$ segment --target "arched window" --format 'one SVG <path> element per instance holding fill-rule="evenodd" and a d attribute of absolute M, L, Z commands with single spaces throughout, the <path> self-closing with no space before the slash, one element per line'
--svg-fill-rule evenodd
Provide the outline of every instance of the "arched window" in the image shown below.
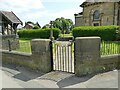
<path fill-rule="evenodd" d="M 100 19 L 100 12 L 97 10 L 96 10 L 93 15 L 93 19 L 96 20 L 96 19 Z"/>

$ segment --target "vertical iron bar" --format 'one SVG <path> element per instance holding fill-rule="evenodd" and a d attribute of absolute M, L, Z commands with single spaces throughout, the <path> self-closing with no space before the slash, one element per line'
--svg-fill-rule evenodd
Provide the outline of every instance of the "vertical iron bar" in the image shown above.
<path fill-rule="evenodd" d="M 118 45 L 116 41 L 116 47 L 115 45 L 116 53 L 117 55 L 118 53 L 117 45 Z"/>
<path fill-rule="evenodd" d="M 116 52 L 115 54 L 117 54 L 117 47 L 116 49 L 117 45 L 117 42 L 115 42 L 115 46 Z"/>
<path fill-rule="evenodd" d="M 111 47 L 112 43 L 110 43 L 109 46 L 109 52 L 111 55 L 112 51 L 111 53 L 112 48 Z"/>
<path fill-rule="evenodd" d="M 112 44 L 112 49 L 111 47 L 113 54 L 114 52 L 113 45 L 115 44 Z"/>
<path fill-rule="evenodd" d="M 107 45 L 108 43 L 107 40 L 105 46 L 106 44 L 106 50 L 104 51 L 107 51 L 107 56 L 108 54 L 108 50 Z"/>
<path fill-rule="evenodd" d="M 107 45 L 108 51 L 108 56 L 110 54 L 109 50 L 109 46 L 110 42 L 108 41 Z"/>
<path fill-rule="evenodd" d="M 116 47 L 117 51 L 117 54 L 119 54 L 119 44 L 117 40 L 117 49 Z"/>
<path fill-rule="evenodd" d="M 107 54 L 107 53 L 105 41 L 104 42 L 104 52 L 106 56 Z"/>
<path fill-rule="evenodd" d="M 102 40 L 102 46 L 101 48 L 102 52 L 102 56 L 104 51 L 103 49 L 104 47 L 103 42 Z"/>
<path fill-rule="evenodd" d="M 103 51 L 102 52 L 103 54 L 101 55 L 104 55 L 104 41 L 103 44 L 103 48 L 102 46 Z"/>
<path fill-rule="evenodd" d="M 113 53 L 111 51 L 111 44 L 113 43 L 109 43 L 109 54 Z"/>
<path fill-rule="evenodd" d="M 104 47 L 105 49 L 104 45 L 104 41 L 103 40 L 102 51 L 102 55 L 104 55 Z"/>
<path fill-rule="evenodd" d="M 102 52 L 103 50 L 102 49 L 103 45 L 102 47 L 102 43 L 101 41 L 100 48 L 100 53 L 102 56 Z M 75 44 L 74 43 L 74 45 L 75 45 Z M 75 49 L 75 48 L 74 47 L 74 49 Z M 74 51 L 74 53 L 75 53 L 75 52 Z"/>
<path fill-rule="evenodd" d="M 113 53 L 115 53 L 115 47 L 114 49 L 115 45 L 113 42 Z"/>

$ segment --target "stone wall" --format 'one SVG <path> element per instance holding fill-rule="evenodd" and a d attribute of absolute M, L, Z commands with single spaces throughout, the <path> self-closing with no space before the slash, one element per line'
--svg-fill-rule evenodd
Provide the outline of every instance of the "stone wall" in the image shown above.
<path fill-rule="evenodd" d="M 78 37 L 80 38 L 76 38 L 75 41 L 75 73 L 77 76 L 81 76 L 94 73 L 96 72 L 97 62 L 99 61 L 100 57 L 100 39 L 101 41 L 100 37 Z"/>
<path fill-rule="evenodd" d="M 100 37 L 79 37 L 75 39 L 75 51 L 74 49 L 75 55 L 75 75 L 78 76 L 82 76 L 92 74 L 94 74 L 111 70 L 118 68 L 120 69 L 120 62 L 119 57 L 120 59 L 120 54 L 116 55 L 114 55 L 100 56 L 100 45 L 101 41 Z M 53 64 L 51 55 L 52 56 L 50 52 L 51 52 L 50 47 L 50 40 L 48 39 L 33 39 L 31 42 L 32 54 L 24 53 L 17 52 L 13 51 L 2 50 L 2 59 L 3 63 L 10 63 L 20 65 L 26 67 L 28 67 L 32 69 L 46 73 L 52 71 L 53 69 Z"/>
<path fill-rule="evenodd" d="M 9 50 L 9 44 L 10 44 L 11 49 L 14 50 L 17 49 L 19 47 L 19 39 L 17 35 L 1 35 L 2 38 L 2 44 L 0 44 L 1 46 L 0 47 L 2 47 L 2 49 L 4 49 L 4 50 Z M 9 43 L 10 42 L 10 43 Z M 1 48 L 0 49 L 1 49 Z"/>
<path fill-rule="evenodd" d="M 5 63 L 15 64 L 27 67 L 31 67 L 29 68 L 33 67 L 29 64 L 32 64 L 31 54 L 27 53 L 17 52 L 13 51 L 9 52 L 8 50 L 3 50 L 1 51 L 2 53 L 2 62 Z"/>
<path fill-rule="evenodd" d="M 78 76 L 82 76 L 86 75 L 95 74 L 103 72 L 112 70 L 116 69 L 120 69 L 120 62 L 119 57 L 120 59 L 120 54 L 114 55 L 100 56 L 100 39 L 101 41 L 100 37 L 78 37 L 80 38 L 76 38 L 75 43 L 75 74 Z"/>
<path fill-rule="evenodd" d="M 1 53 L 2 51 L 2 62 L 5 63 L 10 63 L 20 65 L 26 67 L 28 67 L 32 69 L 40 71 L 46 73 L 46 72 L 50 72 L 52 69 L 50 54 L 50 47 L 49 49 L 50 45 L 50 40 L 46 39 L 35 39 L 31 41 L 32 53 L 32 54 L 18 52 L 12 51 L 10 52 L 6 50 L 2 50 Z"/>
<path fill-rule="evenodd" d="M 102 70 L 103 71 L 108 71 L 116 69 L 120 69 L 120 62 L 119 57 L 120 59 L 120 54 L 115 54 L 113 55 L 107 55 L 101 56 L 101 57 L 99 62 L 100 68 L 101 66 L 100 71 Z"/>

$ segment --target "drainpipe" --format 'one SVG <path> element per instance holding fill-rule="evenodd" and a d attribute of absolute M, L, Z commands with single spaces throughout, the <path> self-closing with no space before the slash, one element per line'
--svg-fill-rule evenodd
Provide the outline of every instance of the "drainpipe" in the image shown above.
<path fill-rule="evenodd" d="M 116 3 L 114 1 L 114 12 L 113 21 L 113 25 L 115 25 L 115 7 Z"/>
<path fill-rule="evenodd" d="M 120 7 L 118 2 L 118 14 L 117 21 L 117 25 L 120 25 L 120 14 L 119 16 L 120 12 L 120 8 L 119 10 Z"/>

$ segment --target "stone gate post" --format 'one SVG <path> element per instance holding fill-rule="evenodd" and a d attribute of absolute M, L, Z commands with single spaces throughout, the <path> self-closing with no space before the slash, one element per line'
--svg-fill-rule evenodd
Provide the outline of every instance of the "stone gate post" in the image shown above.
<path fill-rule="evenodd" d="M 95 73 L 97 68 L 96 67 L 98 63 L 97 63 L 100 58 L 100 41 L 101 41 L 100 37 L 79 37 L 75 39 L 75 74 L 78 76 L 82 76 Z"/>
<path fill-rule="evenodd" d="M 48 39 L 33 39 L 31 42 L 32 56 L 32 58 L 33 62 L 38 69 L 39 70 L 46 73 L 51 71 L 52 69 L 51 55 L 50 50 L 50 40 Z"/>

